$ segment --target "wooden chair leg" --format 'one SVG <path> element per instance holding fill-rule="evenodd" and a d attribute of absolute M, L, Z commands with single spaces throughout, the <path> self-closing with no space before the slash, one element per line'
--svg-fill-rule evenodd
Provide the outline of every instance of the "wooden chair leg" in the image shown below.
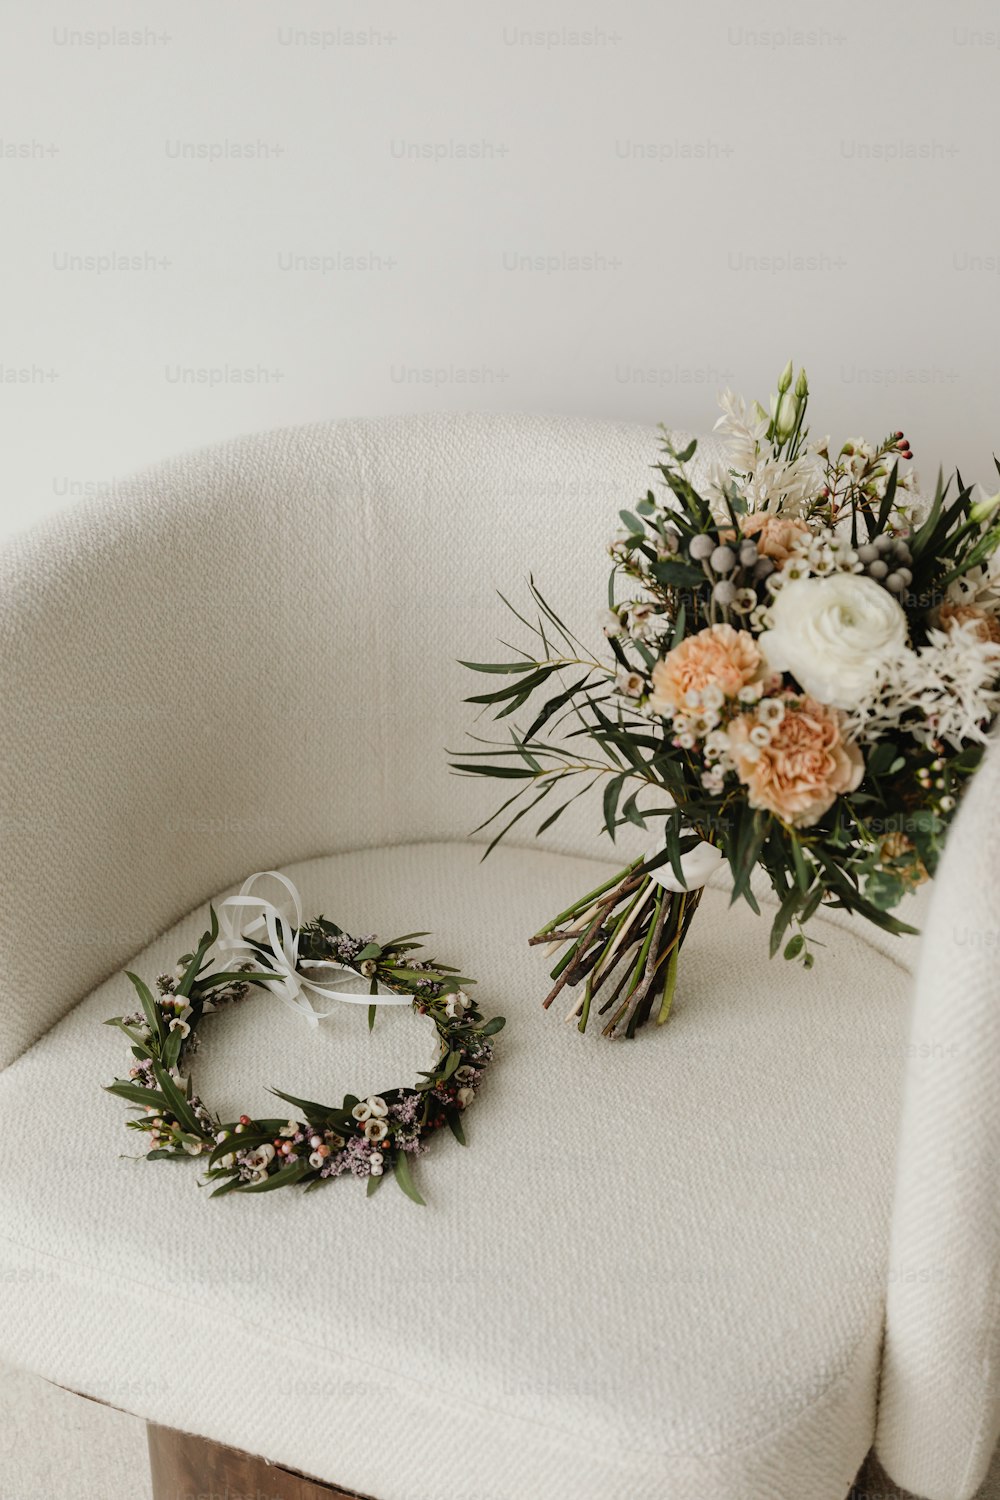
<path fill-rule="evenodd" d="M 343 1491 L 270 1463 L 266 1460 L 180 1431 L 147 1422 L 153 1500 L 365 1500 L 354 1492 Z"/>

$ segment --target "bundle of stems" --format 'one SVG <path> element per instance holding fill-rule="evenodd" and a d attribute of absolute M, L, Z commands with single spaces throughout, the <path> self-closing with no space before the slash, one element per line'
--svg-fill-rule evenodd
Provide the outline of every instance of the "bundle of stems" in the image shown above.
<path fill-rule="evenodd" d="M 561 912 L 529 940 L 532 945 L 545 945 L 552 953 L 568 945 L 550 975 L 555 983 L 542 1004 L 547 1009 L 566 986 L 580 992 L 566 1019 L 576 1021 L 580 1033 L 586 1030 L 595 998 L 600 1000 L 598 1015 L 610 1015 L 602 1030 L 605 1037 L 633 1037 L 655 1012 L 657 1024 L 663 1024 L 669 1016 L 676 986 L 679 954 L 702 894 L 701 888 L 676 893 L 665 888 L 650 871 L 650 860 L 643 856 Z"/>

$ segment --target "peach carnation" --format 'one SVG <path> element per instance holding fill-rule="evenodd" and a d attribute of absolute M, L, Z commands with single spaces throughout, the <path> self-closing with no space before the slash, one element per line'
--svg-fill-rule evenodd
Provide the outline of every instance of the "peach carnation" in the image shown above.
<path fill-rule="evenodd" d="M 687 694 L 692 691 L 700 693 L 709 686 L 716 686 L 727 697 L 735 697 L 739 689 L 757 678 L 762 670 L 763 658 L 752 635 L 748 631 L 737 630 L 728 624 L 715 624 L 687 637 L 655 664 L 652 674 L 652 691 L 649 701 L 652 710 L 659 714 L 687 707 Z"/>
<path fill-rule="evenodd" d="M 855 790 L 864 775 L 864 761 L 857 745 L 843 741 L 839 711 L 808 697 L 765 700 L 784 703 L 785 711 L 779 722 L 767 725 L 768 743 L 760 744 L 761 719 L 746 713 L 734 719 L 728 727 L 729 750 L 740 780 L 747 786 L 749 805 L 770 811 L 792 827 L 807 827 L 818 821 L 841 794 Z"/>
<path fill-rule="evenodd" d="M 956 604 L 947 601 L 940 606 L 938 614 L 939 627 L 949 632 L 954 627 L 975 623 L 975 634 L 978 639 L 1000 644 L 1000 619 L 975 605 Z"/>
<path fill-rule="evenodd" d="M 771 559 L 779 569 L 787 561 L 795 544 L 810 535 L 808 526 L 800 520 L 769 512 L 757 512 L 744 516 L 741 520 L 741 528 L 744 538 L 755 540 L 759 555 Z"/>

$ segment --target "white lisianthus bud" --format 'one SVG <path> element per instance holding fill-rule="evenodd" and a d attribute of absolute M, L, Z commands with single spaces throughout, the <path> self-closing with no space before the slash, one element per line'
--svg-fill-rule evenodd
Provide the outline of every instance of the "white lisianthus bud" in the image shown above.
<path fill-rule="evenodd" d="M 988 519 L 1000 505 L 1000 492 L 992 496 L 985 494 L 981 486 L 977 486 L 979 493 L 979 497 L 970 508 L 969 515 L 970 520 L 980 524 Z"/>
<path fill-rule="evenodd" d="M 799 401 L 795 394 L 785 391 L 779 400 L 775 414 L 775 432 L 780 442 L 790 437 L 795 428 L 798 417 L 799 407 Z"/>
<path fill-rule="evenodd" d="M 775 595 L 770 610 L 772 625 L 757 641 L 771 672 L 790 672 L 806 692 L 821 702 L 845 709 L 854 707 L 870 687 L 879 664 L 907 647 L 907 618 L 897 600 L 872 578 L 852 573 L 839 572 L 823 578 L 806 577 L 789 580 Z"/>
<path fill-rule="evenodd" d="M 788 391 L 792 383 L 793 369 L 793 361 L 789 360 L 779 377 L 778 384 L 778 389 L 779 393 L 783 394 Z"/>

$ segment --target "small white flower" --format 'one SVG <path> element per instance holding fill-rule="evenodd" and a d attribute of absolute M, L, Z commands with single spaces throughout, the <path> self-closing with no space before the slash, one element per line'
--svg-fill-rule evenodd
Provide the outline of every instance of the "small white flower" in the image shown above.
<path fill-rule="evenodd" d="M 310 1167 L 317 1169 L 323 1166 L 326 1159 L 327 1158 L 316 1151 L 313 1151 L 308 1158 Z"/>
<path fill-rule="evenodd" d="M 458 1084 L 463 1086 L 472 1081 L 475 1075 L 475 1069 L 469 1065 L 461 1065 L 456 1071 L 454 1075 L 455 1080 Z"/>
<path fill-rule="evenodd" d="M 369 1159 L 370 1174 L 377 1177 L 383 1175 L 384 1165 L 384 1158 L 381 1152 L 374 1151 L 370 1154 Z"/>
<path fill-rule="evenodd" d="M 709 710 L 717 710 L 721 708 L 725 700 L 722 690 L 717 684 L 710 684 L 702 690 L 702 705 Z"/>
<path fill-rule="evenodd" d="M 741 614 L 746 614 L 755 609 L 758 603 L 756 591 L 749 587 L 742 587 L 737 592 L 731 607 Z"/>
<path fill-rule="evenodd" d="M 682 748 L 688 749 L 693 748 L 695 744 L 695 740 L 693 735 L 689 733 L 684 733 L 676 736 L 676 743 Z"/>
<path fill-rule="evenodd" d="M 280 1137 L 289 1138 L 294 1137 L 298 1132 L 298 1126 L 296 1120 L 290 1119 L 279 1131 Z"/>
<path fill-rule="evenodd" d="M 353 1107 L 352 1116 L 361 1123 L 373 1118 L 385 1118 L 388 1113 L 388 1107 L 384 1099 L 380 1096 L 371 1096 Z"/>
<path fill-rule="evenodd" d="M 475 1100 L 475 1090 L 470 1087 L 463 1087 L 458 1090 L 457 1097 L 457 1101 L 460 1108 L 466 1108 Z"/>
<path fill-rule="evenodd" d="M 196 1139 L 192 1139 L 183 1141 L 183 1147 L 186 1153 L 193 1156 L 201 1154 L 203 1147 L 203 1142 Z"/>
<path fill-rule="evenodd" d="M 809 575 L 809 566 L 807 560 L 793 556 L 787 560 L 783 569 L 779 572 L 769 575 L 772 590 L 780 593 L 792 582 L 807 579 Z M 781 579 L 780 583 L 771 581 Z"/>
<path fill-rule="evenodd" d="M 654 641 L 669 629 L 669 622 L 665 614 L 661 613 L 653 603 L 642 600 L 628 606 L 628 633 L 634 639 L 645 641 Z"/>
<path fill-rule="evenodd" d="M 471 1004 L 469 997 L 463 991 L 459 990 L 447 998 L 445 1005 L 445 1012 L 448 1017 L 454 1019 L 461 1018 Z"/>
<path fill-rule="evenodd" d="M 751 683 L 740 688 L 737 695 L 740 702 L 747 704 L 753 704 L 757 702 L 761 696 L 762 690 L 759 684 Z"/>
<path fill-rule="evenodd" d="M 729 743 L 727 733 L 722 730 L 714 730 L 708 736 L 705 743 L 705 751 L 706 757 L 715 759 L 727 752 Z"/>
<path fill-rule="evenodd" d="M 771 743 L 772 735 L 770 730 L 765 724 L 757 723 L 749 730 L 749 739 L 752 745 L 763 748 Z"/>
<path fill-rule="evenodd" d="M 757 707 L 757 717 L 763 724 L 775 726 L 781 723 L 785 715 L 785 703 L 779 698 L 765 698 L 760 701 Z"/>
<path fill-rule="evenodd" d="M 244 1159 L 244 1165 L 251 1171 L 266 1174 L 266 1169 L 275 1156 L 275 1149 L 270 1143 L 264 1143 L 248 1153 Z"/>
<path fill-rule="evenodd" d="M 376 972 L 377 966 L 374 959 L 366 959 L 359 966 L 359 971 L 363 977 L 370 978 L 374 976 Z"/>
<path fill-rule="evenodd" d="M 372 1118 L 364 1123 L 364 1134 L 366 1138 L 371 1141 L 378 1141 L 384 1139 L 388 1133 L 388 1127 L 383 1119 L 376 1118 Z"/>
<path fill-rule="evenodd" d="M 700 691 L 693 689 L 689 689 L 685 694 L 685 704 L 688 709 L 696 709 L 700 707 L 702 703 L 702 695 Z"/>
<path fill-rule="evenodd" d="M 620 671 L 616 678 L 616 688 L 619 693 L 630 698 L 638 698 L 644 690 L 646 684 L 642 675 L 636 671 Z"/>
<path fill-rule="evenodd" d="M 169 1024 L 169 1031 L 179 1031 L 181 1036 L 185 1038 L 190 1034 L 190 1025 L 185 1021 L 175 1017 Z"/>
<path fill-rule="evenodd" d="M 621 636 L 622 632 L 622 622 L 617 612 L 610 610 L 602 612 L 601 618 L 603 631 L 608 638 Z"/>
<path fill-rule="evenodd" d="M 247 1179 L 251 1183 L 257 1183 L 263 1181 L 268 1175 L 266 1167 L 260 1167 L 251 1170 Z"/>

